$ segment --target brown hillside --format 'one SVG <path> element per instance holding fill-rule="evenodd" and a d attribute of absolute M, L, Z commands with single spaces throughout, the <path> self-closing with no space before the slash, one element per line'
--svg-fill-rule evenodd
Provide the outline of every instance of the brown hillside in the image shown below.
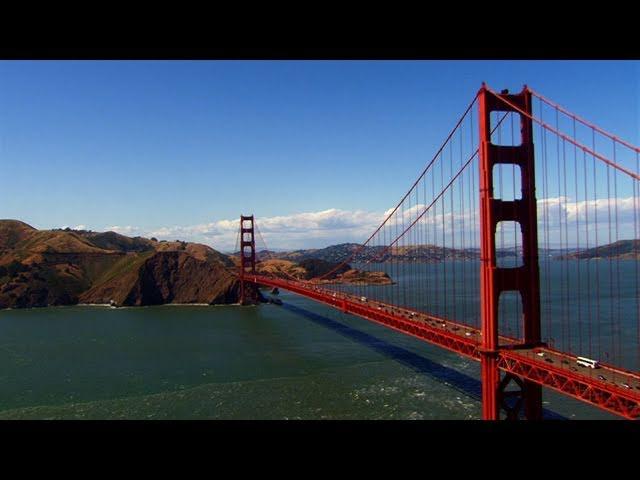
<path fill-rule="evenodd" d="M 25 223 L 17 220 L 12 220 L 4 219 L 0 221 L 0 251 L 14 248 L 16 244 L 26 239 L 37 231 L 36 229 Z"/>
<path fill-rule="evenodd" d="M 112 231 L 104 232 L 86 232 L 78 232 L 78 234 L 87 239 L 93 245 L 103 249 L 130 252 L 138 252 L 150 250 L 154 248 L 154 241 L 141 237 L 128 237 Z"/>
<path fill-rule="evenodd" d="M 237 301 L 238 287 L 232 262 L 228 257 L 205 245 L 182 242 L 158 242 L 140 237 L 131 238 L 112 232 L 93 232 L 66 230 L 37 230 L 22 222 L 11 220 L 0 220 L 0 308 L 75 304 L 79 302 L 92 303 L 108 303 L 111 299 L 123 305 L 142 305 L 164 303 L 233 303 Z"/>

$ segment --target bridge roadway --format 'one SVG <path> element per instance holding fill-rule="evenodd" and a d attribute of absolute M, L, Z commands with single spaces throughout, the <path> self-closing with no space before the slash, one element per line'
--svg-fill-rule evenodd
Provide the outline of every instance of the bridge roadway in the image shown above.
<path fill-rule="evenodd" d="M 596 370 L 576 364 L 576 357 L 545 346 L 532 346 L 520 345 L 516 339 L 500 336 L 500 350 L 496 353 L 500 369 L 629 419 L 640 419 L 640 375 L 608 365 L 602 364 Z M 482 333 L 479 329 L 436 316 L 358 296 L 330 290 L 309 282 L 296 282 L 284 279 L 257 275 L 246 275 L 244 280 L 260 285 L 285 289 L 366 319 L 447 349 L 475 360 L 480 360 L 480 342 Z"/>

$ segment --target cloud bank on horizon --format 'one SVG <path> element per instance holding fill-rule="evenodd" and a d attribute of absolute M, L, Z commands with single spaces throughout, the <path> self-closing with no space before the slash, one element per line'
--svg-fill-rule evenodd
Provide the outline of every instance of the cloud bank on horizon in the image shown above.
<path fill-rule="evenodd" d="M 256 218 L 256 223 L 264 241 L 270 249 L 290 249 L 317 248 L 344 242 L 362 242 L 384 219 L 385 212 L 348 211 L 337 209 L 329 209 L 324 211 L 298 213 L 290 215 Z M 182 240 L 207 244 L 218 250 L 231 251 L 236 248 L 239 223 L 239 219 L 223 220 L 188 226 L 168 226 L 152 229 L 145 229 L 134 226 L 121 226 L 117 225 L 106 227 L 106 229 L 130 236 L 141 236 L 169 240 Z"/>
<path fill-rule="evenodd" d="M 364 242 L 390 213 L 391 209 L 384 212 L 351 211 L 332 208 L 321 211 L 269 217 L 256 218 L 257 228 L 269 249 L 293 249 L 322 248 L 330 245 L 348 242 L 359 243 Z M 635 218 L 640 205 L 634 205 L 634 197 L 603 199 L 575 202 L 565 196 L 538 200 L 539 224 L 546 213 L 550 244 L 554 248 L 558 246 L 560 225 L 569 225 L 569 237 L 565 236 L 564 241 L 572 248 L 575 244 L 575 221 L 584 222 L 587 216 L 597 212 L 601 220 L 598 231 L 602 240 L 608 240 L 608 225 L 606 221 L 608 212 L 618 207 L 618 239 L 629 239 L 637 237 Z M 147 229 L 135 226 L 109 226 L 104 229 L 130 236 L 154 237 L 160 240 L 181 240 L 206 244 L 225 252 L 233 251 L 237 244 L 239 219 L 232 219 L 187 226 L 167 226 Z M 464 225 L 467 232 L 471 225 L 477 235 L 477 223 L 472 212 L 462 213 L 444 214 L 445 232 L 458 231 Z M 405 216 L 414 220 L 417 213 L 424 210 L 425 205 L 417 205 L 405 212 Z M 443 217 L 425 215 L 421 221 L 426 224 L 443 223 Z M 590 221 L 589 229 L 595 233 L 595 225 Z M 538 241 L 543 247 L 543 238 Z M 609 243 L 600 240 L 598 244 Z"/>

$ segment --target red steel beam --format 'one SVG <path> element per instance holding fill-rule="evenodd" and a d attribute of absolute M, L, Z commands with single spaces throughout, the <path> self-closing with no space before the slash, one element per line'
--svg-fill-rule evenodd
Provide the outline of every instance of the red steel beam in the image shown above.
<path fill-rule="evenodd" d="M 636 419 L 640 417 L 640 396 L 634 392 L 623 390 L 619 388 L 604 384 L 588 376 L 528 358 L 514 351 L 501 351 L 499 356 L 498 365 L 500 369 L 514 374 L 526 379 L 602 409 L 629 419 Z"/>

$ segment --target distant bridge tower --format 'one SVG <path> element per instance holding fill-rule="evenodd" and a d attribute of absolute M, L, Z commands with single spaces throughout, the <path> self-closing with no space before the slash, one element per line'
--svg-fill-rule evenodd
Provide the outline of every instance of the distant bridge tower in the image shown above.
<path fill-rule="evenodd" d="M 256 274 L 255 266 L 256 262 L 255 249 L 254 224 L 254 216 L 245 216 L 241 215 L 240 224 L 240 233 L 241 237 L 240 242 L 240 304 L 242 305 L 247 303 L 248 294 L 245 282 L 245 273 Z"/>
<path fill-rule="evenodd" d="M 479 98 L 481 243 L 481 313 L 482 335 L 481 347 L 482 401 L 483 419 L 498 420 L 501 409 L 507 412 L 507 419 L 517 419 L 522 405 L 526 419 L 542 419 L 542 391 L 540 385 L 508 373 L 501 380 L 497 352 L 502 348 L 499 343 L 499 319 L 498 310 L 500 294 L 509 291 L 518 291 L 522 301 L 523 343 L 528 346 L 539 345 L 541 340 L 540 321 L 540 298 L 534 160 L 533 128 L 531 119 L 502 102 L 488 91 L 484 84 L 479 92 Z M 522 235 L 523 252 L 522 265 L 514 268 L 500 268 L 496 266 L 496 227 L 500 221 L 513 221 L 519 224 Z M 494 145 L 491 141 L 491 111 L 517 114 L 520 120 L 521 142 L 514 145 Z M 499 164 L 518 165 L 521 176 L 521 198 L 509 201 L 494 197 L 494 166 Z M 499 96 L 527 113 L 532 114 L 531 91 L 525 86 L 520 94 L 511 95 L 505 92 Z M 506 387 L 512 382 L 519 387 L 519 391 L 507 391 Z M 515 401 L 508 404 L 509 397 Z"/>

